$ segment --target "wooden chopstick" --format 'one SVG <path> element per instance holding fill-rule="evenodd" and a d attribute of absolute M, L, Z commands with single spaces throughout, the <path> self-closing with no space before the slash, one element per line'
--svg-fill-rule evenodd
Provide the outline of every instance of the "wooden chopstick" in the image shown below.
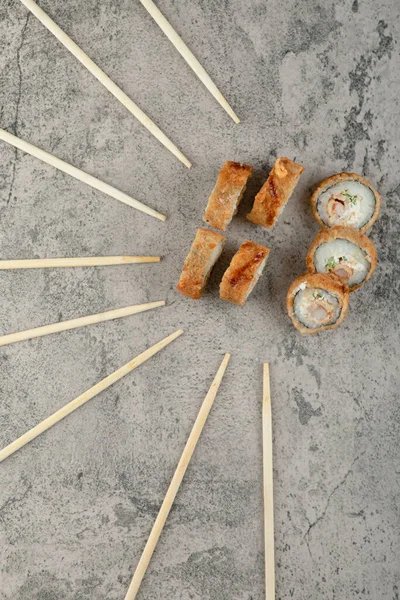
<path fill-rule="evenodd" d="M 179 330 L 157 343 L 105 378 L 88 390 L 57 411 L 0 451 L 0 462 L 1 462 L 44 432 L 101 392 L 126 375 L 158 352 L 182 334 L 183 330 Z"/>
<path fill-rule="evenodd" d="M 69 175 L 93 188 L 98 190 L 144 213 L 163 221 L 167 220 L 165 216 L 108 184 L 66 162 L 18 137 L 0 128 L 0 140 L 5 142 L 23 151 Z"/>
<path fill-rule="evenodd" d="M 263 377 L 263 394 L 262 417 L 263 457 L 263 476 L 264 498 L 264 530 L 265 552 L 265 578 L 266 600 L 275 600 L 275 571 L 274 548 L 274 513 L 273 490 L 273 462 L 272 429 L 271 400 L 270 391 L 269 364 L 264 362 Z"/>
<path fill-rule="evenodd" d="M 67 267 L 90 267 L 118 265 L 133 264 L 160 262 L 160 256 L 104 256 L 102 257 L 82 257 L 60 258 L 34 259 L 24 259 L 0 260 L 0 270 L 25 269 L 54 268 Z"/>
<path fill-rule="evenodd" d="M 130 585 L 124 600 L 134 600 L 136 596 L 154 551 L 163 528 L 192 456 L 214 401 L 230 358 L 230 354 L 226 354 L 219 368 L 212 384 L 204 400 L 197 417 L 167 492 L 142 554 Z"/>
<path fill-rule="evenodd" d="M 155 302 L 125 307 L 69 320 L 59 322 L 6 335 L 0 336 L 0 347 L 14 343 L 68 330 L 69 330 L 128 316 L 166 305 L 164 300 Z"/>
<path fill-rule="evenodd" d="M 204 85 L 237 125 L 240 121 L 237 116 L 224 97 L 205 70 L 179 35 L 173 28 L 152 0 L 139 0 L 161 29 Z"/>
<path fill-rule="evenodd" d="M 191 168 L 191 163 L 175 145 L 141 109 L 96 65 L 93 61 L 33 0 L 20 0 L 24 5 L 86 68 L 137 120 L 160 142 L 187 167 Z"/>

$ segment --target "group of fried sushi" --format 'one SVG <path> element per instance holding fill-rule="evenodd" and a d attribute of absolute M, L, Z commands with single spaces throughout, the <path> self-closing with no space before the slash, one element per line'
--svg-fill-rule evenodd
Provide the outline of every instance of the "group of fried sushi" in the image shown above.
<path fill-rule="evenodd" d="M 307 254 L 306 263 L 308 273 L 297 278 L 290 287 L 287 296 L 287 309 L 294 325 L 304 335 L 337 328 L 343 321 L 347 313 L 350 293 L 361 287 L 371 276 L 377 264 L 377 255 L 375 247 L 371 240 L 364 234 L 378 218 L 381 201 L 380 195 L 364 177 L 351 173 L 340 173 L 327 178 L 319 184 L 311 197 L 311 204 L 314 216 L 322 227 L 313 242 Z"/>
<path fill-rule="evenodd" d="M 219 173 L 217 182 L 209 198 L 203 220 L 212 227 L 220 231 L 225 231 L 237 212 L 248 181 L 253 172 L 253 167 L 236 162 L 226 161 Z M 251 211 L 246 218 L 253 223 L 268 228 L 273 227 L 279 215 L 290 196 L 304 168 L 287 158 L 283 157 L 277 159 L 269 177 L 256 196 Z M 248 240 L 241 245 L 224 274 L 220 286 L 220 298 L 239 306 L 244 306 L 262 273 L 269 253 L 269 248 Z M 179 292 L 188 297 L 199 300 L 204 292 L 212 269 L 221 254 L 226 239 L 222 234 L 200 227 L 185 262 L 177 288 Z"/>
<path fill-rule="evenodd" d="M 380 195 L 364 177 L 351 173 L 340 173 L 327 178 L 319 184 L 310 198 L 313 214 L 322 227 L 310 247 L 306 261 L 308 273 L 297 278 L 290 287 L 287 296 L 288 313 L 295 327 L 305 335 L 335 328 L 342 323 L 348 310 L 349 294 L 362 286 L 371 276 L 375 269 L 377 261 L 376 249 L 370 239 L 364 234 L 378 218 L 381 201 Z M 251 212 L 247 215 L 247 219 L 257 225 L 267 228 L 273 227 L 282 210 L 290 197 L 305 168 L 286 157 L 277 159 L 268 178 L 256 196 Z M 220 170 L 216 184 L 208 201 L 203 220 L 216 230 L 225 231 L 237 211 L 248 181 L 253 171 L 252 167 L 244 164 L 227 161 Z M 263 271 L 269 252 L 268 248 L 247 239 L 241 246 L 233 258 L 220 283 L 220 298 L 243 307 Z M 212 269 L 221 254 L 225 240 L 223 234 L 200 227 L 185 262 L 177 288 L 184 295 L 197 300 L 203 295 Z"/>

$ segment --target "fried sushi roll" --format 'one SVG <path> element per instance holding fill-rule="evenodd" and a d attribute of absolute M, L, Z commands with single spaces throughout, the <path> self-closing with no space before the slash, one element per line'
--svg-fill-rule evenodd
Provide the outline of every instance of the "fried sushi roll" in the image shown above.
<path fill-rule="evenodd" d="M 348 288 L 342 284 L 339 278 L 331 274 L 321 274 L 317 273 L 303 275 L 297 278 L 290 286 L 287 296 L 287 307 L 288 313 L 295 327 L 303 334 L 311 334 L 338 327 L 342 322 L 347 314 L 349 297 Z"/>
<path fill-rule="evenodd" d="M 350 227 L 364 232 L 369 229 L 379 216 L 381 200 L 380 195 L 364 177 L 353 173 L 339 173 L 322 181 L 315 190 L 311 197 L 311 205 L 315 217 L 320 224 L 327 227 L 338 226 Z"/>
<path fill-rule="evenodd" d="M 256 196 L 251 212 L 245 217 L 252 223 L 268 228 L 273 227 L 282 210 L 289 199 L 304 169 L 303 167 L 287 158 L 283 157 L 277 159 L 271 172 L 267 180 Z"/>
<path fill-rule="evenodd" d="M 339 277 L 344 284 L 348 286 L 350 293 L 360 287 L 370 278 L 374 271 L 377 263 L 377 255 L 375 247 L 370 239 L 355 229 L 337 226 L 330 229 L 325 227 L 318 233 L 309 250 L 306 261 L 309 273 L 332 273 Z"/>
<path fill-rule="evenodd" d="M 224 274 L 220 286 L 220 298 L 224 300 L 240 306 L 244 306 L 250 294 L 254 288 L 263 271 L 269 253 L 269 249 L 261 245 L 251 241 L 245 241 L 234 256 L 228 268 Z"/>
<path fill-rule="evenodd" d="M 176 289 L 182 294 L 196 300 L 200 299 L 203 294 L 212 270 L 221 253 L 225 239 L 223 235 L 200 227 L 197 232 L 189 253 L 185 260 L 183 269 Z"/>
<path fill-rule="evenodd" d="M 243 196 L 248 180 L 253 172 L 253 167 L 244 164 L 228 161 L 226 161 L 220 171 L 218 177 L 217 182 L 209 198 L 205 213 L 202 220 L 207 223 L 212 227 L 219 230 L 225 231 L 227 227 L 238 210 L 239 204 Z"/>

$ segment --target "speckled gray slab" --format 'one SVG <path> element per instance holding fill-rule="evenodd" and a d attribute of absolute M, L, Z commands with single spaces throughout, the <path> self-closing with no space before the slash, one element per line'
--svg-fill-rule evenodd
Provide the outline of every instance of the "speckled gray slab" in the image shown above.
<path fill-rule="evenodd" d="M 0 334 L 141 302 L 167 298 L 167 308 L 2 348 L 0 352 L 0 445 L 8 443 L 152 344 L 181 326 L 186 333 L 158 355 L 0 465 L 0 600 L 122 600 L 200 405 L 224 353 L 231 351 L 232 361 L 138 596 L 151 600 L 262 600 L 264 596 L 262 510 L 261 412 L 262 361 L 270 361 L 274 435 L 277 600 L 399 600 L 400 588 L 399 476 L 400 302 L 399 52 L 400 8 L 397 0 L 268 0 L 158 0 L 158 5 L 205 66 L 242 120 L 237 127 L 210 95 L 136 0 L 42 0 L 40 6 L 151 116 L 194 163 L 190 172 L 156 141 L 18 1 L 0 0 L 0 126 L 85 170 L 168 215 L 164 224 L 94 190 L 0 142 L 0 258 L 21 258 L 118 254 L 162 254 L 161 264 L 85 269 L 1 272 Z M 305 270 L 305 253 L 318 229 L 307 200 L 319 180 L 343 169 L 363 173 L 383 195 L 383 214 L 370 233 L 381 259 L 374 278 L 352 296 L 348 318 L 336 332 L 301 338 L 285 313 L 285 293 L 291 281 Z M 247 162 L 257 169 L 238 215 L 229 229 L 227 246 L 203 299 L 197 303 L 179 296 L 174 287 L 220 167 L 225 159 Z M 280 154 L 296 159 L 307 169 L 276 227 L 268 232 L 245 221 L 253 197 Z M 218 282 L 234 251 L 247 238 L 272 248 L 265 274 L 243 310 L 218 300 Z"/>

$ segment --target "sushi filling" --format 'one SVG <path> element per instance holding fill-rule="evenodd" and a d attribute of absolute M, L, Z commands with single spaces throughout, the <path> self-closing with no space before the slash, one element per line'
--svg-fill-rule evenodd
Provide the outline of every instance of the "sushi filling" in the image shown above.
<path fill-rule="evenodd" d="M 319 197 L 317 203 L 317 209 L 321 219 L 325 225 L 332 226 L 338 225 L 351 227 L 360 228 L 367 224 L 374 214 L 376 201 L 373 193 L 368 187 L 357 181 L 353 180 L 349 180 L 340 182 L 326 189 Z"/>
<path fill-rule="evenodd" d="M 317 272 L 322 273 L 335 273 L 347 286 L 352 287 L 363 282 L 366 278 L 370 269 L 371 265 L 364 251 L 357 245 L 343 238 L 337 238 L 331 242 L 321 244 L 316 250 L 314 256 L 314 265 Z"/>
<path fill-rule="evenodd" d="M 338 276 L 343 282 L 348 282 L 353 274 L 353 270 L 350 266 L 346 264 L 342 264 L 339 262 L 339 264 L 335 266 L 332 272 Z M 341 257 L 340 256 L 339 261 L 343 260 L 345 260 L 345 257 Z"/>
<path fill-rule="evenodd" d="M 323 289 L 313 288 L 306 288 L 298 291 L 294 300 L 294 310 L 297 320 L 309 329 L 315 329 L 326 326 L 333 325 L 339 318 L 341 311 L 338 299 L 332 294 Z"/>

